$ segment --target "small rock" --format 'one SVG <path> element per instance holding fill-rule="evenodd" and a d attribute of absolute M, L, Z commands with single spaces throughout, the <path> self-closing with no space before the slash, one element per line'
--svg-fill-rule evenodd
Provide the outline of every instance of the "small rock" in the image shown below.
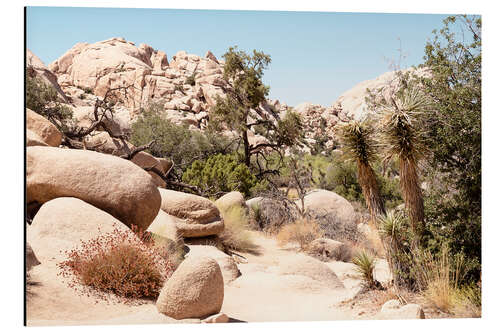
<path fill-rule="evenodd" d="M 220 314 L 213 315 L 203 320 L 202 319 L 202 323 L 227 323 L 229 322 L 229 318 L 226 314 L 222 313 L 218 313 Z"/>

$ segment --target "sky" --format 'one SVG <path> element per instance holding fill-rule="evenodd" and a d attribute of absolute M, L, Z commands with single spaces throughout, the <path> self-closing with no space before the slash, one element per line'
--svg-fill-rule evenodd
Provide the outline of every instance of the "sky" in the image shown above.
<path fill-rule="evenodd" d="M 271 55 L 272 61 L 264 76 L 264 82 L 271 87 L 269 97 L 293 106 L 303 102 L 308 102 L 329 106 L 343 93 L 362 81 L 372 79 L 390 70 L 390 59 L 397 61 L 400 55 L 400 48 L 406 57 L 401 64 L 401 69 L 423 62 L 425 44 L 432 36 L 432 30 L 442 28 L 442 21 L 448 15 L 428 14 L 388 14 L 316 12 L 192 10 L 54 7 L 28 7 L 26 19 L 26 46 L 47 65 L 59 57 L 79 41 L 91 43 L 115 37 L 122 37 L 137 44 L 145 43 L 158 50 L 166 51 L 169 61 L 176 52 L 181 50 L 202 56 L 210 49 L 219 59 L 231 45 L 246 51 L 259 50 Z"/>

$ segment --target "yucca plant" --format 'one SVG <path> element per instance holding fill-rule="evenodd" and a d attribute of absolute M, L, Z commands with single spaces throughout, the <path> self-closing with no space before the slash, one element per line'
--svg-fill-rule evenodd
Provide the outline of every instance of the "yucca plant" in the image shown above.
<path fill-rule="evenodd" d="M 411 265 L 412 263 L 408 241 L 409 235 L 407 231 L 407 223 L 403 214 L 394 210 L 387 211 L 387 215 L 379 216 L 377 223 L 379 228 L 379 232 L 384 248 L 389 266 L 394 279 L 394 285 L 398 294 L 398 287 L 405 287 L 412 288 L 415 283 L 411 275 Z"/>
<path fill-rule="evenodd" d="M 425 95 L 415 86 L 405 86 L 391 99 L 390 103 L 383 104 L 378 112 L 379 120 L 378 124 L 383 155 L 385 160 L 389 160 L 396 156 L 399 160 L 400 185 L 404 201 L 410 217 L 412 230 L 418 236 L 423 232 L 424 220 L 424 210 L 423 199 L 418 176 L 419 162 L 426 154 L 427 150 L 424 141 L 424 136 L 423 127 L 419 120 L 419 115 L 429 110 L 431 106 L 429 98 Z M 418 238 L 415 245 L 418 244 Z"/>
<path fill-rule="evenodd" d="M 375 259 L 372 255 L 362 249 L 361 251 L 356 254 L 352 259 L 352 263 L 356 265 L 356 271 L 360 274 L 365 286 L 371 289 L 375 288 L 377 286 L 377 282 L 374 277 Z"/>
<path fill-rule="evenodd" d="M 343 150 L 348 159 L 355 161 L 357 165 L 358 181 L 362 189 L 366 204 L 371 214 L 372 220 L 375 220 L 378 215 L 385 214 L 385 209 L 384 202 L 381 196 L 375 173 L 370 164 L 375 158 L 376 154 L 376 142 L 374 138 L 375 133 L 374 128 L 369 120 L 361 121 L 354 120 L 339 126 L 337 133 L 342 145 Z"/>

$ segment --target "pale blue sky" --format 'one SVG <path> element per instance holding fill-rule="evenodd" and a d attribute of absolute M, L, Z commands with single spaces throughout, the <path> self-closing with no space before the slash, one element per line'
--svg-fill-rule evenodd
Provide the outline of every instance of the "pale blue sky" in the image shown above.
<path fill-rule="evenodd" d="M 122 37 L 137 44 L 146 43 L 157 49 L 165 51 L 169 59 L 178 51 L 182 50 L 202 56 L 210 49 L 218 58 L 231 46 L 236 45 L 245 51 L 261 50 L 271 55 L 273 61 L 265 74 L 264 81 L 271 86 L 270 96 L 292 106 L 305 101 L 329 106 L 345 91 L 362 81 L 374 78 L 389 70 L 386 58 L 398 59 L 399 37 L 404 52 L 408 55 L 402 67 L 420 64 L 422 60 L 426 41 L 432 37 L 432 30 L 442 28 L 442 20 L 448 15 L 426 14 L 388 14 L 307 12 L 191 10 L 100 8 L 29 7 L 27 11 L 27 46 L 47 64 L 53 61 L 78 42 L 95 42 L 113 37 Z"/>

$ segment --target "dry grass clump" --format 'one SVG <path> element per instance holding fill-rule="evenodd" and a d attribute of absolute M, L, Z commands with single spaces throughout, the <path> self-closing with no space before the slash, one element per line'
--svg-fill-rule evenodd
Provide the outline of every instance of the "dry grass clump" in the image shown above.
<path fill-rule="evenodd" d="M 133 233 L 116 228 L 113 232 L 101 235 L 94 239 L 82 242 L 79 248 L 66 252 L 68 259 L 59 264 L 62 276 L 73 277 L 69 286 L 77 289 L 78 283 L 88 286 L 95 291 L 104 292 L 104 294 L 100 294 L 101 298 L 106 298 L 106 292 L 130 299 L 157 298 L 164 282 L 173 273 L 173 266 L 166 253 L 161 253 L 154 245 L 154 241 L 148 233 L 139 232 Z"/>
<path fill-rule="evenodd" d="M 481 317 L 481 288 L 477 285 L 470 285 L 460 286 L 459 283 L 465 273 L 464 268 L 464 258 L 461 256 L 456 257 L 454 265 L 451 262 L 448 248 L 445 245 L 438 257 L 433 257 L 430 253 L 425 252 L 417 256 L 417 268 L 420 274 L 422 280 L 421 284 L 426 286 L 423 292 L 425 299 L 433 306 L 444 312 L 463 317 Z"/>
<path fill-rule="evenodd" d="M 324 234 L 319 225 L 315 221 L 306 219 L 300 219 L 291 224 L 284 225 L 280 230 L 277 235 L 277 240 L 279 245 L 282 246 L 286 244 L 294 242 L 299 244 L 301 250 L 307 250 L 310 243 L 317 238 L 321 238 Z"/>
<path fill-rule="evenodd" d="M 222 243 L 225 248 L 242 252 L 253 252 L 257 250 L 257 245 L 253 242 L 252 235 L 249 231 L 250 228 L 249 223 L 249 218 L 244 208 L 237 206 L 231 206 L 233 207 L 222 208 L 224 207 L 219 208 L 224 221 L 224 231 L 219 236 Z"/>

